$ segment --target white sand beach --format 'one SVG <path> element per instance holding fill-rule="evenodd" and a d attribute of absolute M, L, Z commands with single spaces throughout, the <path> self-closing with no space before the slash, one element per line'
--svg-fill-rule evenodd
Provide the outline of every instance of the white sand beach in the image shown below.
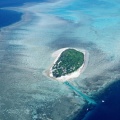
<path fill-rule="evenodd" d="M 84 71 L 87 65 L 89 56 L 88 52 L 85 50 L 80 49 L 76 49 L 78 51 L 82 52 L 84 55 L 84 63 L 83 64 L 79 69 L 74 72 L 67 75 L 56 78 L 53 76 L 52 71 L 52 66 L 49 71 L 49 76 L 61 82 L 64 82 L 77 77 Z M 63 48 L 61 49 L 60 49 L 56 51 L 52 54 L 52 57 L 56 58 L 55 59 L 53 63 L 54 65 L 55 63 L 58 59 L 60 57 L 61 53 L 67 49 L 70 49 L 68 48 Z M 76 48 L 72 48 L 74 49 Z"/>
<path fill-rule="evenodd" d="M 51 0 L 54 2 L 44 2 L 31 5 L 27 5 L 16 7 L 10 9 L 13 10 L 24 13 L 23 14 L 21 21 L 6 27 L 0 29 L 0 38 L 1 42 L 0 49 L 0 76 L 1 80 L 0 85 L 0 97 L 1 103 L 0 120 L 9 119 L 16 120 L 20 119 L 25 120 L 33 119 L 48 120 L 72 120 L 72 117 L 75 117 L 79 110 L 81 113 L 83 109 L 86 102 L 82 97 L 79 97 L 73 93 L 73 91 L 66 86 L 63 82 L 68 81 L 72 84 L 76 86 L 83 93 L 94 98 L 98 97 L 99 93 L 103 92 L 109 85 L 115 82 L 120 80 L 120 53 L 119 55 L 120 47 L 120 40 L 119 7 L 118 0 L 104 1 L 106 0 L 100 1 L 94 2 L 89 0 L 90 5 L 87 1 L 76 0 L 75 2 L 72 0 Z M 73 48 L 84 53 L 85 57 L 83 66 L 73 73 L 56 79 L 52 76 L 51 69 L 52 66 L 60 56 L 62 51 L 70 47 Z M 87 108 L 87 113 L 92 111 L 91 108 Z M 8 19 L 13 19 L 15 16 Z M 102 98 L 101 101 L 103 100 L 107 101 Z M 105 5 L 110 5 L 110 7 Z M 7 10 L 11 8 L 6 9 Z"/>

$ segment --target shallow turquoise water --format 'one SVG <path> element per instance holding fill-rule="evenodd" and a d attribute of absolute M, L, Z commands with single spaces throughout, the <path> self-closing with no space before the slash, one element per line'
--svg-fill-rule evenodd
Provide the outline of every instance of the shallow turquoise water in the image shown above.
<path fill-rule="evenodd" d="M 76 91 L 76 95 L 77 94 L 81 97 L 88 102 L 88 104 L 96 105 L 97 103 L 91 98 L 80 91 L 81 90 L 71 84 L 67 81 L 65 82 L 64 83 L 64 84 L 74 91 L 75 93 Z"/>
<path fill-rule="evenodd" d="M 119 53 L 120 47 L 119 48 L 120 38 L 120 24 L 119 26 L 120 18 L 119 11 L 120 5 L 118 0 L 112 0 L 108 1 L 104 0 L 91 1 L 85 0 L 72 0 L 62 1 L 55 1 L 44 3 L 36 4 L 24 7 L 21 6 L 19 10 L 25 13 L 27 13 L 24 20 L 20 22 L 16 25 L 12 25 L 0 31 L 0 64 L 0 107 L 1 108 L 0 115 L 0 120 L 22 120 L 38 120 L 36 119 L 45 120 L 49 119 L 56 120 L 72 120 L 76 117 L 78 112 L 82 112 L 83 108 L 87 103 L 82 97 L 78 97 L 75 93 L 62 83 L 51 79 L 45 75 L 45 71 L 50 67 L 54 60 L 55 59 L 51 57 L 52 53 L 61 48 L 68 47 L 72 47 L 80 49 L 86 49 L 89 53 L 89 59 L 88 64 L 85 70 L 77 79 L 71 80 L 71 84 L 75 86 L 84 94 L 94 99 L 98 106 L 98 112 L 99 107 L 102 103 L 102 100 L 107 100 L 101 96 L 101 98 L 97 97 L 102 91 L 104 93 L 105 88 L 110 84 L 118 80 L 120 76 L 119 71 L 120 70 L 119 63 L 120 57 Z M 86 108 L 85 115 L 88 116 L 90 110 L 86 110 L 90 108 Z M 88 117 L 84 118 L 84 114 L 82 119 L 92 119 Z M 107 93 L 110 93 L 114 90 L 112 89 Z M 108 110 L 110 106 L 106 106 L 109 107 L 105 110 Z M 115 118 L 114 120 L 120 120 Z M 79 119 L 79 116 L 76 118 Z M 115 101 L 111 101 L 112 103 Z"/>

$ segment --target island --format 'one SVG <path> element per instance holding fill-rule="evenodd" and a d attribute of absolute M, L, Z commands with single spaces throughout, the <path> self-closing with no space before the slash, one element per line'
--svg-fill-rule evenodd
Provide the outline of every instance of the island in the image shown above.
<path fill-rule="evenodd" d="M 76 71 L 83 66 L 84 62 L 84 53 L 72 48 L 68 48 L 68 49 L 63 50 L 59 56 L 58 56 L 57 60 L 56 60 L 51 68 L 51 72 L 53 77 L 56 78 L 60 78 L 60 77 L 68 75 Z"/>

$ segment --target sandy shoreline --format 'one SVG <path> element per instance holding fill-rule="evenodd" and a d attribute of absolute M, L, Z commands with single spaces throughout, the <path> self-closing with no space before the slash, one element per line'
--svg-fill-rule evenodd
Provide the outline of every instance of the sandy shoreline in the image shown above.
<path fill-rule="evenodd" d="M 74 49 L 83 53 L 84 55 L 84 62 L 82 66 L 77 70 L 74 72 L 67 75 L 56 78 L 53 76 L 52 71 L 52 67 L 54 63 L 55 65 L 55 63 L 58 59 L 60 57 L 61 53 L 67 49 L 71 49 L 70 48 L 64 48 L 60 49 L 56 51 L 52 54 L 52 57 L 56 58 L 55 59 L 51 67 L 50 68 L 47 72 L 47 76 L 54 79 L 59 81 L 62 82 L 69 81 L 71 79 L 78 77 L 85 69 L 88 63 L 89 53 L 85 50 L 81 49 L 77 49 L 73 48 L 72 49 Z"/>

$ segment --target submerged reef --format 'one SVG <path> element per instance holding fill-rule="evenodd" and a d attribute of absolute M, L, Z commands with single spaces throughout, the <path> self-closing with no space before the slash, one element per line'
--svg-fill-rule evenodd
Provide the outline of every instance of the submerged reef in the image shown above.
<path fill-rule="evenodd" d="M 57 78 L 58 77 L 64 76 L 73 72 L 77 70 L 83 65 L 84 61 L 84 54 L 81 52 L 74 49 L 67 49 L 65 50 L 61 53 L 59 57 L 55 63 L 52 68 L 52 72 L 53 76 Z"/>

